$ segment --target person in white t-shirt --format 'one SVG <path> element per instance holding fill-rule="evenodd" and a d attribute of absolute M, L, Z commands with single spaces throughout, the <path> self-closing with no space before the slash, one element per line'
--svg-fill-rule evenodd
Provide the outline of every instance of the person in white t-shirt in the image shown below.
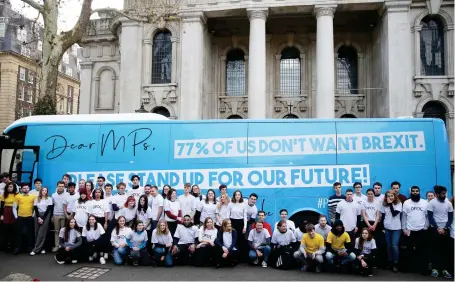
<path fill-rule="evenodd" d="M 263 222 L 262 220 L 258 220 L 255 225 L 255 228 L 250 231 L 248 237 L 248 242 L 250 249 L 249 254 L 249 258 L 251 262 L 255 265 L 259 264 L 260 261 L 262 261 L 262 267 L 266 268 L 267 264 L 268 258 L 271 252 L 270 241 L 271 236 L 268 231 L 268 230 L 264 228 Z"/>
<path fill-rule="evenodd" d="M 287 209 L 281 209 L 279 213 L 280 213 L 280 221 L 276 222 L 274 228 L 274 230 L 277 230 L 277 226 L 278 224 L 281 220 L 285 220 L 286 222 L 287 229 L 291 230 L 291 231 L 295 232 L 296 228 L 295 223 L 292 221 L 287 219 L 288 215 L 288 213 Z"/>
<path fill-rule="evenodd" d="M 194 266 L 209 266 L 213 258 L 215 247 L 215 241 L 217 237 L 218 232 L 215 227 L 213 219 L 207 216 L 204 221 L 202 226 L 200 228 L 198 234 L 198 238 L 197 242 L 196 249 L 192 257 Z"/>
<path fill-rule="evenodd" d="M 129 196 L 124 204 L 124 209 L 123 207 L 120 211 L 120 215 L 124 216 L 126 221 L 126 226 L 127 226 L 133 229 L 136 220 L 137 212 L 137 204 L 134 196 Z"/>
<path fill-rule="evenodd" d="M 200 201 L 204 200 L 206 197 L 207 196 L 203 195 L 201 190 L 199 186 L 197 185 L 193 185 L 191 188 L 191 194 Z"/>
<path fill-rule="evenodd" d="M 76 192 L 76 184 L 73 182 L 69 182 L 68 185 L 66 198 L 64 204 L 64 206 L 65 214 L 68 221 L 69 217 L 70 219 L 73 212 L 74 205 L 77 200 L 78 200 L 80 196 L 79 193 Z"/>
<path fill-rule="evenodd" d="M 109 203 L 104 200 L 104 193 L 100 188 L 96 188 L 93 192 L 94 197 L 90 206 L 90 211 L 88 212 L 92 215 L 94 215 L 98 223 L 102 224 L 103 228 L 107 230 L 108 224 L 108 216 L 110 211 L 109 207 Z"/>
<path fill-rule="evenodd" d="M 252 224 L 256 222 L 258 211 L 256 204 L 258 197 L 259 196 L 255 193 L 251 193 L 248 200 L 247 211 L 247 229 L 246 234 L 249 234 Z"/>
<path fill-rule="evenodd" d="M 289 269 L 291 266 L 291 262 L 294 263 L 295 262 L 293 254 L 293 244 L 297 242 L 293 231 L 287 227 L 287 223 L 286 219 L 281 219 L 277 224 L 277 228 L 274 230 L 271 241 L 272 251 L 269 259 L 269 263 L 274 267 L 281 269 Z"/>
<path fill-rule="evenodd" d="M 201 201 L 197 208 L 198 214 L 200 214 L 200 218 L 198 222 L 204 222 L 206 218 L 210 218 L 215 219 L 216 217 L 216 210 L 217 208 L 216 203 L 215 192 L 213 189 L 209 189 L 205 198 L 206 199 Z"/>
<path fill-rule="evenodd" d="M 52 251 L 55 252 L 58 250 L 59 239 L 59 235 L 58 231 L 65 226 L 66 221 L 65 210 L 64 205 L 65 205 L 68 194 L 65 190 L 65 183 L 62 181 L 58 181 L 56 191 L 52 194 L 53 206 L 53 213 L 52 219 L 55 232 L 55 238 L 54 247 Z"/>
<path fill-rule="evenodd" d="M 113 196 L 112 197 L 111 201 L 112 209 L 114 213 L 114 218 L 117 219 L 121 216 L 121 210 L 126 207 L 124 207 L 125 202 L 126 202 L 128 197 L 125 191 L 127 185 L 123 182 L 121 182 L 116 185 L 117 191 L 117 193 Z"/>
<path fill-rule="evenodd" d="M 218 201 L 220 201 L 220 197 L 222 195 L 226 195 L 229 201 L 230 201 L 230 198 L 228 194 L 228 189 L 226 185 L 225 184 L 221 184 L 219 187 L 220 196 L 216 199 Z"/>
<path fill-rule="evenodd" d="M 219 197 L 219 202 L 217 198 L 216 217 L 215 222 L 215 226 L 218 230 L 219 231 L 221 230 L 221 226 L 224 219 L 229 219 L 230 214 L 230 210 L 229 203 L 230 203 L 229 198 L 227 195 L 224 194 Z"/>
<path fill-rule="evenodd" d="M 152 235 L 151 243 L 153 244 L 153 250 L 152 252 L 158 265 L 163 264 L 169 267 L 173 265 L 173 261 L 171 253 L 171 249 L 173 245 L 173 240 L 171 232 L 168 227 L 168 224 L 166 220 L 160 220 L 158 223 L 157 228 L 153 230 Z M 172 192 L 172 188 L 169 192 L 170 193 Z"/>
<path fill-rule="evenodd" d="M 345 193 L 346 199 L 341 201 L 338 205 L 336 209 L 336 219 L 340 219 L 344 224 L 345 230 L 349 235 L 351 239 L 351 242 L 355 240 L 355 234 L 357 233 L 361 220 L 361 207 L 358 202 L 354 201 L 354 197 L 352 189 L 347 189 Z"/>
<path fill-rule="evenodd" d="M 363 194 L 362 193 L 363 186 L 362 185 L 360 182 L 355 182 L 353 185 L 354 190 L 355 188 L 355 192 L 353 196 L 353 200 L 357 202 L 357 203 L 361 208 L 363 201 L 364 203 L 367 199 L 367 196 Z"/>
<path fill-rule="evenodd" d="M 175 264 L 182 265 L 187 265 L 190 263 L 192 255 L 193 255 L 196 249 L 196 239 L 198 236 L 198 228 L 193 225 L 191 217 L 188 215 L 183 216 L 183 224 L 179 224 L 174 235 L 174 244 L 171 250 L 171 253 L 174 257 Z"/>
<path fill-rule="evenodd" d="M 118 265 L 122 265 L 125 259 L 128 254 L 128 246 L 126 242 L 126 236 L 133 231 L 125 225 L 125 218 L 122 216 L 118 216 L 116 228 L 112 232 L 110 241 L 112 245 L 113 249 L 113 254 L 114 264 Z"/>
<path fill-rule="evenodd" d="M 373 185 L 373 186 L 375 201 L 381 205 L 384 201 L 385 194 L 382 194 L 382 184 L 379 182 L 375 182 Z"/>
<path fill-rule="evenodd" d="M 375 202 L 374 189 L 369 188 L 366 193 L 367 197 L 366 201 L 363 201 L 361 207 L 361 212 L 363 220 L 361 226 L 368 228 L 372 232 L 374 237 L 379 225 L 381 212 L 381 207 L 382 203 Z M 382 230 L 378 231 L 382 233 Z"/>
<path fill-rule="evenodd" d="M 172 236 L 175 232 L 178 224 L 183 222 L 182 221 L 182 217 L 181 204 L 177 199 L 177 194 L 176 190 L 172 189 L 170 189 L 168 193 L 168 198 L 164 205 L 165 217 L 167 224 Z"/>
<path fill-rule="evenodd" d="M 144 188 L 142 187 L 140 187 L 140 177 L 137 175 L 133 175 L 131 178 L 132 186 L 133 187 L 129 188 L 127 192 L 126 192 L 128 197 L 132 196 L 135 198 L 136 202 L 138 201 L 140 196 L 144 194 Z"/>
<path fill-rule="evenodd" d="M 106 263 L 107 256 L 106 247 L 102 239 L 102 235 L 106 233 L 102 225 L 97 222 L 95 216 L 91 215 L 88 218 L 88 222 L 86 226 L 83 227 L 82 234 L 83 248 L 88 256 L 88 260 L 91 262 L 99 256 L 99 261 L 102 265 Z"/>
<path fill-rule="evenodd" d="M 34 181 L 34 188 L 36 188 L 32 190 L 28 193 L 31 195 L 35 195 L 37 198 L 39 195 L 39 193 L 42 187 L 42 180 L 40 178 L 36 178 Z M 1 194 L 2 194 L 1 190 L 0 193 Z"/>
<path fill-rule="evenodd" d="M 373 276 L 373 267 L 375 263 L 374 261 L 376 249 L 376 243 L 371 230 L 366 227 L 361 230 L 361 236 L 355 239 L 355 247 L 356 261 L 355 261 L 364 274 L 370 277 Z"/>
<path fill-rule="evenodd" d="M 156 186 L 152 186 L 150 195 L 152 200 L 151 207 L 152 216 L 151 219 L 151 229 L 152 231 L 156 228 L 157 224 L 160 219 L 164 219 L 164 201 L 163 197 L 158 191 L 158 187 Z"/>
<path fill-rule="evenodd" d="M 384 222 L 384 228 L 386 240 L 388 260 L 389 267 L 391 267 L 394 272 L 398 271 L 399 248 L 399 244 L 401 233 L 401 220 L 402 204 L 396 194 L 393 190 L 386 191 L 385 198 L 386 200 L 381 207 L 382 219 L 383 224 Z"/>
<path fill-rule="evenodd" d="M 87 224 L 88 218 L 89 213 L 91 209 L 91 205 L 92 201 L 89 199 L 88 192 L 86 188 L 82 188 L 78 190 L 80 195 L 79 198 L 75 203 L 73 208 L 73 212 L 71 217 L 75 219 L 77 224 L 78 230 L 80 232 L 82 232 L 82 228 Z"/>
<path fill-rule="evenodd" d="M 66 226 L 59 230 L 59 247 L 54 257 L 58 264 L 64 264 L 70 262 L 74 264 L 78 262 L 79 259 L 83 259 L 82 240 L 80 232 L 75 228 L 77 227 L 75 219 L 71 219 L 67 221 Z"/>
<path fill-rule="evenodd" d="M 47 236 L 53 203 L 52 198 L 49 196 L 47 187 L 43 187 L 40 191 L 39 196 L 35 198 L 34 203 L 35 232 L 35 245 L 30 255 L 34 255 L 40 252 L 43 254 L 45 253 L 44 246 L 45 240 Z"/>
<path fill-rule="evenodd" d="M 184 193 L 185 194 L 178 196 L 178 201 L 180 202 L 180 206 L 181 210 L 183 216 L 188 215 L 193 219 L 195 215 L 197 206 L 197 202 L 195 197 L 194 196 L 190 194 L 191 188 L 191 184 L 189 183 L 185 183 L 184 186 Z"/>

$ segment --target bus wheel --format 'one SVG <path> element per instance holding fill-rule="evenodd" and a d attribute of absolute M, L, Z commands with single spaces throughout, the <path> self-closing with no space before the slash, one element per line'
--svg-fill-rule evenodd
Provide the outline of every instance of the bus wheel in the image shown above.
<path fill-rule="evenodd" d="M 319 219 L 320 214 L 316 212 L 312 211 L 301 211 L 292 215 L 289 219 L 295 223 L 296 227 L 297 228 L 300 224 L 302 221 L 306 220 L 308 223 L 317 224 Z"/>

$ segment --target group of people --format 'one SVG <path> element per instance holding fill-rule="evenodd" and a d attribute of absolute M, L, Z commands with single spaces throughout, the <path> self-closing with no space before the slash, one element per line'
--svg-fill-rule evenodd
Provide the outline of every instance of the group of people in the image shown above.
<path fill-rule="evenodd" d="M 348 189 L 342 194 L 341 183 L 333 184 L 335 194 L 329 198 L 328 209 L 329 218 L 322 214 L 316 226 L 305 220 L 296 224 L 288 218 L 288 210 L 280 209 L 280 219 L 273 227 L 265 221 L 266 212 L 257 210 L 256 203 L 259 196 L 253 193 L 245 199 L 238 189 L 229 197 L 226 185 L 220 185 L 218 193 L 209 188 L 204 196 L 197 185 L 185 184 L 183 194 L 178 196 L 176 190 L 166 184 L 160 193 L 158 187 L 151 185 L 140 186 L 140 178 L 137 174 L 131 177 L 132 187 L 127 188 L 125 183 L 118 183 L 114 194 L 112 185 L 106 182 L 104 176 L 98 176 L 96 186 L 90 181 L 80 180 L 78 184 L 70 182 L 70 176 L 65 174 L 57 184 L 56 190 L 51 196 L 40 179 L 35 179 L 32 187 L 23 182 L 20 188 L 10 180 L 8 174 L 2 174 L 0 188 L 0 248 L 17 254 L 25 250 L 32 256 L 45 253 L 46 238 L 49 230 L 55 231 L 53 250 L 58 264 L 96 261 L 104 265 L 111 255 L 116 265 L 126 264 L 163 266 L 184 265 L 223 267 L 243 262 L 281 269 L 299 268 L 303 271 L 327 271 L 348 270 L 372 276 L 374 267 L 420 272 L 424 269 L 430 269 L 431 276 L 450 278 L 453 270 L 453 196 L 450 201 L 446 198 L 447 188 L 435 185 L 434 191 L 427 193 L 426 200 L 420 198 L 420 189 L 416 185 L 410 188 L 410 199 L 399 193 L 401 186 L 398 182 L 391 183 L 391 189 L 382 194 L 382 184 L 376 183 L 363 194 L 362 183 L 355 183 L 353 189 Z"/>

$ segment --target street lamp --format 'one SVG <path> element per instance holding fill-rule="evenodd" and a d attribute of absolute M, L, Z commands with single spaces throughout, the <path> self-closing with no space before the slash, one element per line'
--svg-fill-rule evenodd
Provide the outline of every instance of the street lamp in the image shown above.
<path fill-rule="evenodd" d="M 144 106 L 143 102 L 142 104 L 141 102 L 141 107 L 137 110 L 134 111 L 137 113 L 149 113 L 145 110 Z"/>

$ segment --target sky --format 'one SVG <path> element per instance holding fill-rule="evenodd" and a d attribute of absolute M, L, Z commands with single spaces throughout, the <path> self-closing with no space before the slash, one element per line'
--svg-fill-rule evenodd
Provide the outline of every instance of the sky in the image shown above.
<path fill-rule="evenodd" d="M 71 29 L 77 21 L 81 8 L 82 0 L 61 0 L 62 4 L 63 3 L 59 9 L 59 30 L 64 31 Z M 10 0 L 13 8 L 17 11 L 23 14 L 27 17 L 32 19 L 36 18 L 37 14 L 36 10 L 25 4 L 20 0 Z M 95 9 L 107 7 L 122 9 L 123 5 L 123 0 L 93 0 L 92 9 Z M 42 3 L 42 0 L 34 0 L 40 3 Z M 92 18 L 96 18 L 95 14 Z"/>

